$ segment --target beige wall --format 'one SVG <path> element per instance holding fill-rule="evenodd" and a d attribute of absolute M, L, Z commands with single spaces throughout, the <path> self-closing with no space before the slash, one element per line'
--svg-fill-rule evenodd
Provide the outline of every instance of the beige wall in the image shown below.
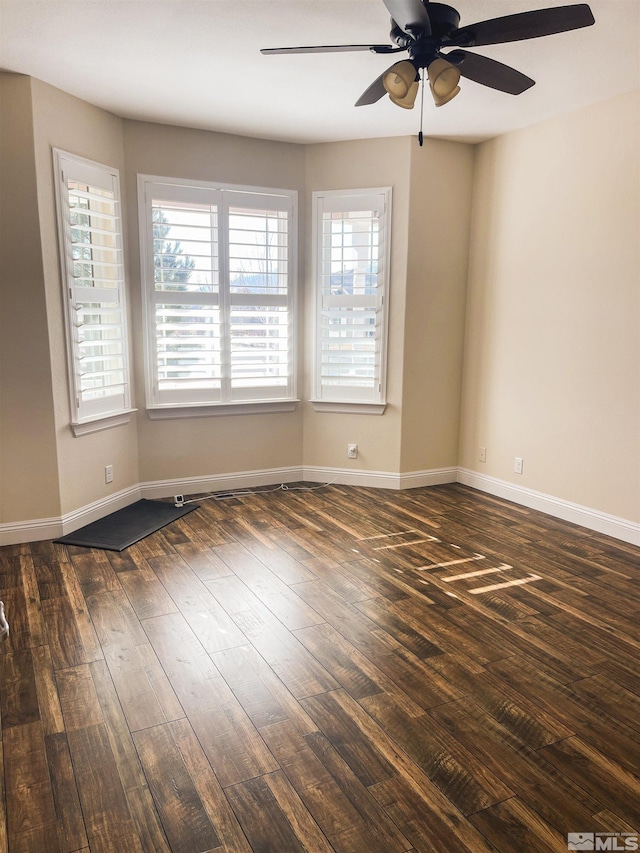
<path fill-rule="evenodd" d="M 637 91 L 479 146 L 475 173 L 460 456 L 460 466 L 629 520 L 640 521 L 640 263 L 639 103 Z M 513 473 L 514 456 L 525 459 L 522 477 Z M 478 447 L 487 446 L 487 464 L 478 463 Z"/>
<path fill-rule="evenodd" d="M 383 415 L 357 414 L 340 414 L 314 411 L 310 403 L 304 403 L 304 465 L 311 466 L 390 472 L 399 472 L 400 455 L 403 359 L 403 330 L 407 277 L 407 248 L 411 150 L 409 138 L 403 137 L 310 145 L 306 147 L 307 223 L 305 293 L 309 309 L 306 314 L 306 340 L 311 341 L 312 272 L 311 195 L 313 191 L 392 186 L 392 226 L 389 337 L 387 388 L 388 407 Z M 359 459 L 347 460 L 347 443 L 358 443 Z M 308 400 L 310 393 L 310 357 L 306 363 L 304 397 Z"/>
<path fill-rule="evenodd" d="M 402 388 L 401 472 L 410 472 L 456 467 L 458 453 L 460 402 L 468 261 L 468 246 L 474 154 L 473 146 L 427 139 L 422 148 L 412 139 L 406 306 L 403 337 L 404 361 Z"/>
<path fill-rule="evenodd" d="M 57 451 L 58 457 L 61 509 L 63 514 L 133 486 L 139 482 L 135 415 L 130 424 L 78 437 L 71 432 L 62 294 L 57 235 L 53 173 L 52 146 L 116 168 L 120 171 L 121 192 L 124 197 L 124 151 L 121 119 L 35 79 L 33 83 L 33 115 L 39 215 L 49 336 Z M 114 479 L 112 484 L 105 485 L 104 469 L 105 465 L 113 465 Z M 129 253 L 125 242 L 125 267 Z"/>
<path fill-rule="evenodd" d="M 299 205 L 303 208 L 304 192 L 304 150 L 302 146 L 285 143 L 271 142 L 203 131 L 127 120 L 124 133 L 127 168 L 127 199 L 131 251 L 130 258 L 134 328 L 141 329 L 140 263 L 138 244 L 137 199 L 137 173 L 266 187 L 300 190 Z M 144 410 L 143 355 L 141 335 L 135 337 L 137 395 L 141 410 L 137 421 L 140 447 L 140 475 L 143 482 L 296 466 L 302 463 L 302 420 L 300 411 L 283 414 L 253 414 L 237 416 L 219 416 L 151 421 Z"/>
<path fill-rule="evenodd" d="M 52 401 L 51 373 L 47 320 L 44 292 L 43 257 L 39 229 L 32 112 L 32 80 L 25 76 L 0 73 L 0 464 L 0 521 L 7 522 L 60 516 L 57 456 Z"/>

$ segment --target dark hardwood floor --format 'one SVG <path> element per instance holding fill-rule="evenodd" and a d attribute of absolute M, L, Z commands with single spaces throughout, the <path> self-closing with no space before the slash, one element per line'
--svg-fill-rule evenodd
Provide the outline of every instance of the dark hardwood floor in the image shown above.
<path fill-rule="evenodd" d="M 0 650 L 1 752 L 0 851 L 127 853 L 226 851 L 233 853 L 458 853 L 567 851 L 567 833 L 640 832 L 640 549 L 458 485 L 395 492 L 333 485 L 312 491 L 280 491 L 202 503 L 199 509 L 119 554 L 42 542 L 0 548 L 0 599 L 4 600 L 12 633 Z"/>

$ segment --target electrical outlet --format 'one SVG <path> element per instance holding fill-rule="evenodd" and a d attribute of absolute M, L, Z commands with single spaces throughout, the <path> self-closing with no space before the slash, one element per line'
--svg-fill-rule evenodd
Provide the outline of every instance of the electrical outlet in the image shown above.
<path fill-rule="evenodd" d="M 523 458 L 519 457 L 515 457 L 514 464 L 514 472 L 518 474 L 522 474 L 523 472 Z"/>
<path fill-rule="evenodd" d="M 113 467 L 112 465 L 108 465 L 106 466 L 105 467 L 105 484 L 109 484 L 113 482 Z"/>
<path fill-rule="evenodd" d="M 358 444 L 348 444 L 347 449 L 347 458 L 352 459 L 356 459 L 358 456 Z"/>
<path fill-rule="evenodd" d="M 480 462 L 486 462 L 486 447 L 480 447 L 479 450 L 479 457 L 478 457 Z"/>

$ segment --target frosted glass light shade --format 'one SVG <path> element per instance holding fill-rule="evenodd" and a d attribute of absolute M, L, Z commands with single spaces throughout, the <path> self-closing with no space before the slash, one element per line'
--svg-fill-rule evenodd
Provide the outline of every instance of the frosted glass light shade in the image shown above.
<path fill-rule="evenodd" d="M 395 64 L 384 74 L 382 82 L 384 87 L 393 103 L 405 109 L 412 109 L 418 92 L 419 85 L 416 79 L 416 70 L 413 64 L 407 60 L 404 60 Z"/>
<path fill-rule="evenodd" d="M 460 77 L 460 72 L 454 65 L 441 58 L 437 58 L 428 67 L 428 75 L 430 88 L 436 107 L 441 106 L 447 103 L 460 92 L 460 88 L 458 85 Z"/>

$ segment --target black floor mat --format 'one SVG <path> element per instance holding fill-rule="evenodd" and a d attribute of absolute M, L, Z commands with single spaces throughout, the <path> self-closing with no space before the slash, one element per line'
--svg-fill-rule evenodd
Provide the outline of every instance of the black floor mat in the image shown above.
<path fill-rule="evenodd" d="M 172 503 L 142 499 L 97 521 L 87 525 L 54 541 L 59 543 L 116 551 L 121 551 L 138 541 L 197 508 L 198 504 L 191 504 L 176 508 Z"/>

